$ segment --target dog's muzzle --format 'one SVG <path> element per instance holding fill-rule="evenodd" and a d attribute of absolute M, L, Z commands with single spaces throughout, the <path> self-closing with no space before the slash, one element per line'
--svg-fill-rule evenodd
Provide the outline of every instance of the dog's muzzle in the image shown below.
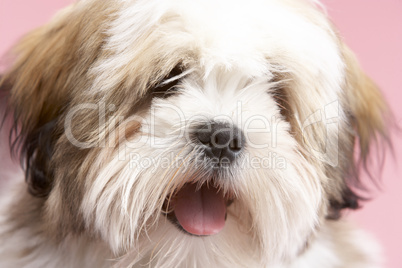
<path fill-rule="evenodd" d="M 182 230 L 190 234 L 200 236 L 213 235 L 218 233 L 224 228 L 227 210 L 227 206 L 231 204 L 232 200 L 227 195 L 225 196 L 220 186 L 219 179 L 214 178 L 205 180 L 203 184 L 192 182 L 191 180 L 165 201 L 165 211 L 168 211 L 167 217 Z M 216 173 L 225 168 L 230 168 L 231 164 L 238 158 L 244 147 L 245 139 L 244 135 L 241 130 L 234 126 L 226 123 L 210 122 L 195 127 L 192 136 L 192 141 L 194 145 L 201 149 L 200 153 L 205 157 L 208 167 Z"/>

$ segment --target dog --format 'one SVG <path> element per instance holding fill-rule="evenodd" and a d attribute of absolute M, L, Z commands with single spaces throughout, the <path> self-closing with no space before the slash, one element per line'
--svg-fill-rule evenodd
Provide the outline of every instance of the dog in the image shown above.
<path fill-rule="evenodd" d="M 362 200 L 360 176 L 367 162 L 372 144 L 387 140 L 387 105 L 377 87 L 362 71 L 355 57 L 334 28 L 320 3 L 314 0 L 251 0 L 245 3 L 222 0 L 124 0 L 81 0 L 61 11 L 46 25 L 35 30 L 22 39 L 12 52 L 12 63 L 2 76 L 0 84 L 7 103 L 7 111 L 14 119 L 12 149 L 21 158 L 26 180 L 4 196 L 0 215 L 0 267 L 258 267 L 291 268 L 380 267 L 379 247 L 369 236 L 342 218 L 344 210 L 359 208 Z"/>

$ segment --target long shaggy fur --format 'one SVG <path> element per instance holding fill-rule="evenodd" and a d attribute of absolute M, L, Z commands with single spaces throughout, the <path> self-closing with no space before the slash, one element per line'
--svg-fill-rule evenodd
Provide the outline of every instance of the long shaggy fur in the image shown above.
<path fill-rule="evenodd" d="M 224 0 L 215 1 L 159 0 L 81 0 L 57 14 L 50 23 L 30 33 L 14 48 L 14 62 L 0 80 L 0 86 L 15 122 L 13 130 L 17 135 L 12 147 L 20 154 L 27 184 L 20 184 L 5 199 L 0 216 L 0 267 L 286 267 L 290 268 L 315 267 L 379 267 L 377 247 L 367 236 L 340 219 L 344 209 L 357 209 L 361 198 L 355 190 L 362 188 L 359 175 L 369 156 L 371 144 L 387 137 L 385 120 L 387 107 L 378 89 L 361 70 L 354 56 L 338 35 L 317 1 L 297 0 L 253 0 L 243 3 Z M 170 206 L 178 192 L 190 182 L 199 188 L 209 185 L 216 188 L 229 200 L 225 227 L 219 234 L 201 237 L 189 235 L 169 220 Z M 246 136 L 241 153 L 229 167 L 217 167 L 203 155 L 203 146 L 194 142 L 193 134 L 199 126 L 211 122 L 235 126 Z"/>

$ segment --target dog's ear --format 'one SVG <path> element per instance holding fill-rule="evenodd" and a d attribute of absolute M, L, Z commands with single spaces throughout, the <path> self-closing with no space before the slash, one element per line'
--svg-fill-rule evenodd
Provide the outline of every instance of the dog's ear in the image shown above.
<path fill-rule="evenodd" d="M 361 160 L 366 164 L 370 151 L 370 145 L 379 141 L 388 136 L 387 126 L 389 113 L 388 107 L 381 93 L 375 83 L 364 73 L 359 65 L 355 55 L 351 52 L 349 48 L 344 45 L 343 50 L 343 54 L 346 64 L 346 90 L 347 106 L 349 110 L 351 118 L 351 122 L 355 130 L 355 136 L 359 144 Z"/>
<path fill-rule="evenodd" d="M 3 88 L 7 90 L 8 112 L 14 115 L 14 125 L 11 136 L 17 136 L 13 141 L 12 148 L 20 157 L 25 170 L 30 192 L 37 196 L 46 196 L 51 188 L 51 170 L 49 165 L 54 139 L 56 121 L 63 104 L 67 101 L 64 92 L 65 88 L 63 84 L 66 80 L 67 71 L 64 64 L 63 45 L 65 41 L 62 35 L 62 25 L 56 30 L 52 25 L 51 30 L 49 26 L 42 27 L 23 38 L 11 52 L 12 56 L 15 57 L 14 64 L 5 73 L 0 82 Z"/>
<path fill-rule="evenodd" d="M 362 70 L 354 54 L 346 45 L 342 44 L 342 53 L 346 66 L 346 77 L 344 87 L 344 106 L 347 113 L 349 128 L 353 129 L 348 138 L 353 142 L 348 144 L 352 148 L 344 148 L 340 145 L 345 162 L 343 175 L 344 183 L 341 195 L 341 200 L 330 200 L 332 210 L 329 217 L 337 219 L 340 215 L 340 211 L 346 208 L 353 209 L 359 208 L 359 201 L 366 199 L 362 195 L 368 188 L 360 178 L 363 171 L 373 178 L 369 165 L 370 155 L 373 145 L 377 150 L 382 150 L 390 143 L 387 129 L 389 121 L 390 115 L 386 102 L 377 86 Z M 383 151 L 376 151 L 377 156 L 383 155 Z M 375 159 L 380 161 L 383 159 Z"/>
<path fill-rule="evenodd" d="M 9 113 L 14 115 L 15 124 L 13 130 L 17 136 L 12 147 L 20 155 L 23 165 L 26 170 L 26 177 L 32 194 L 39 196 L 46 196 L 51 189 L 53 177 L 50 160 L 52 156 L 54 146 L 62 131 L 57 129 L 64 109 L 68 106 L 76 91 L 85 87 L 82 83 L 88 83 L 87 74 L 88 70 L 95 60 L 102 45 L 105 30 L 92 20 L 88 19 L 89 14 L 96 14 L 102 17 L 106 16 L 105 12 L 95 10 L 84 3 L 84 8 L 78 10 L 71 6 L 63 10 L 48 24 L 32 32 L 26 36 L 9 52 L 13 63 L 0 79 L 0 84 L 6 91 L 8 101 Z"/>

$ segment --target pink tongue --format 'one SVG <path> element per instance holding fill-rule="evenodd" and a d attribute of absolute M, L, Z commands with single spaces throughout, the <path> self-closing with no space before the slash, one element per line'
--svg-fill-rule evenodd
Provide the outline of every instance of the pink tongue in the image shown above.
<path fill-rule="evenodd" d="M 213 187 L 202 186 L 197 192 L 195 184 L 187 184 L 180 190 L 174 203 L 174 213 L 181 226 L 188 232 L 195 235 L 211 235 L 219 233 L 223 228 L 225 224 L 226 206 L 222 192 Z"/>

